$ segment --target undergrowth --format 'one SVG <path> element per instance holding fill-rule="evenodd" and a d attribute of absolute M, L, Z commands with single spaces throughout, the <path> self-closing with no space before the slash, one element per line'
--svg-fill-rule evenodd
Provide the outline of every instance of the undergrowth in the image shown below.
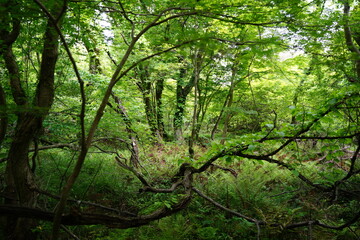
<path fill-rule="evenodd" d="M 231 162 L 221 161 L 218 164 L 234 170 L 238 175 L 216 168 L 212 168 L 207 172 L 194 176 L 194 186 L 213 199 L 228 208 L 255 219 L 284 226 L 288 224 L 316 219 L 320 220 L 328 224 L 340 224 L 346 222 L 360 206 L 358 199 L 332 199 L 329 193 L 320 193 L 299 180 L 297 173 L 266 162 L 235 158 Z M 194 193 L 193 199 L 190 205 L 184 210 L 176 214 L 137 228 L 125 229 L 114 229 L 103 226 L 86 226 L 68 227 L 71 231 L 81 239 L 134 240 L 150 239 L 159 240 L 212 239 L 216 240 L 241 239 L 334 239 L 340 240 L 355 239 L 360 233 L 355 227 L 347 228 L 341 231 L 336 231 L 315 227 L 305 227 L 292 230 L 285 230 L 280 227 L 258 226 L 241 218 L 234 216 L 215 207 L 209 202 Z M 137 214 L 144 214 L 149 213 L 159 207 L 177 200 L 177 194 L 164 194 L 142 193 L 138 191 L 142 186 L 139 180 L 128 171 L 118 166 L 112 155 L 95 153 L 89 155 L 79 178 L 71 192 L 71 198 L 80 201 L 68 204 L 68 212 L 77 207 L 79 211 L 102 211 L 80 202 L 88 201 Z M 143 150 L 140 170 L 149 181 L 155 183 L 159 187 L 169 187 L 171 183 L 170 178 L 176 171 L 181 163 L 195 161 L 186 158 L 187 154 L 186 146 L 171 144 L 165 144 Z M 40 188 L 54 195 L 59 195 L 58 188 L 64 185 L 76 159 L 76 152 L 71 153 L 58 150 L 42 151 L 38 157 L 39 161 L 36 171 L 43 181 L 39 182 Z M 306 161 L 297 166 L 306 176 L 320 183 L 328 181 L 333 181 L 339 177 L 339 170 L 335 168 L 326 177 L 321 174 L 323 166 L 314 161 Z M 45 240 L 49 236 L 52 224 L 42 221 L 34 231 L 38 231 Z M 48 209 L 54 209 L 58 200 L 47 197 L 41 197 L 38 202 Z M 352 187 L 359 183 L 359 178 L 354 176 Z M 63 239 L 69 239 L 67 233 L 63 232 Z M 204 148 L 198 148 L 199 155 L 204 152 Z"/>

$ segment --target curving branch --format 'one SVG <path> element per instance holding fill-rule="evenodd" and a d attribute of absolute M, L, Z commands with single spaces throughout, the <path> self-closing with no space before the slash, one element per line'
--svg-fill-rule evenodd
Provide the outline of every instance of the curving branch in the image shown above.
<path fill-rule="evenodd" d="M 315 123 L 332 111 L 337 108 L 348 98 L 353 95 L 349 95 L 344 97 L 343 99 L 339 99 L 336 103 L 332 104 L 328 109 L 321 113 L 315 118 L 302 128 L 296 133 L 287 140 L 278 148 L 262 155 L 256 155 L 245 153 L 248 149 L 248 145 L 239 145 L 228 149 L 224 149 L 218 153 L 213 156 L 208 160 L 200 167 L 192 172 L 195 173 L 200 173 L 205 171 L 217 160 L 222 157 L 227 156 L 237 156 L 249 159 L 262 160 L 267 162 L 276 164 L 290 171 L 294 171 L 298 177 L 304 182 L 309 185 L 320 190 L 328 192 L 334 190 L 334 186 L 330 187 L 326 187 L 319 184 L 316 184 L 302 174 L 297 172 L 295 168 L 289 164 L 273 158 L 272 157 L 276 154 L 282 150 L 292 142 L 299 138 L 303 134 L 309 131 Z M 258 141 L 265 141 L 265 139 L 259 139 Z"/>
<path fill-rule="evenodd" d="M 128 138 L 132 142 L 128 144 L 128 149 L 130 150 L 131 154 L 130 161 L 134 167 L 139 167 L 140 163 L 139 150 L 138 141 L 138 137 L 132 126 L 132 123 L 127 113 L 126 109 L 123 105 L 121 99 L 113 92 L 112 91 L 111 95 L 113 99 L 116 104 L 116 107 L 109 103 L 108 104 L 116 113 L 120 115 L 122 119 L 125 124 L 126 131 L 128 134 Z"/>
<path fill-rule="evenodd" d="M 128 166 L 128 165 L 122 162 L 119 156 L 116 156 L 115 159 L 118 164 L 118 165 L 127 170 L 133 173 L 140 181 L 145 187 L 152 188 L 148 182 L 143 175 L 139 172 L 133 167 Z"/>
<path fill-rule="evenodd" d="M 17 105 L 22 106 L 27 104 L 27 97 L 21 83 L 19 67 L 12 49 L 12 45 L 18 37 L 20 33 L 21 24 L 20 21 L 14 12 L 13 13 L 14 9 L 9 8 L 8 4 L 2 3 L 0 5 L 0 19 L 1 23 L 0 30 L 0 54 L 3 56 L 6 68 L 9 74 L 10 82 L 11 89 L 14 100 Z M 9 32 L 9 28 L 13 28 L 11 32 Z M 11 19 L 7 16 L 10 15 Z"/>
<path fill-rule="evenodd" d="M 282 229 L 293 229 L 301 227 L 316 226 L 318 226 L 324 228 L 336 230 L 341 230 L 348 227 L 357 222 L 360 218 L 360 212 L 356 213 L 349 221 L 343 224 L 338 226 L 330 225 L 324 223 L 319 220 L 311 220 L 302 222 L 292 223 L 285 225 L 285 226 L 279 223 L 271 223 L 253 218 L 247 216 L 231 209 L 224 206 L 207 196 L 199 190 L 193 186 L 192 190 L 198 194 L 198 195 L 206 200 L 218 208 L 240 218 L 244 219 L 249 222 L 254 223 L 258 226 L 261 225 L 266 225 L 272 227 L 279 227 Z"/>
<path fill-rule="evenodd" d="M 178 172 L 172 179 L 173 183 L 171 187 L 166 189 L 162 188 L 156 188 L 151 185 L 145 178 L 142 174 L 133 167 L 129 166 L 123 162 L 121 160 L 119 156 L 116 156 L 115 159 L 119 166 L 133 173 L 140 181 L 144 186 L 143 188 L 138 191 L 143 192 L 165 193 L 171 193 L 175 191 L 179 186 L 183 186 L 185 188 L 185 192 L 189 193 L 189 187 L 191 186 L 192 180 L 193 168 L 189 164 L 185 163 L 181 165 Z"/>
<path fill-rule="evenodd" d="M 217 202 L 211 198 L 207 196 L 199 190 L 197 188 L 193 187 L 192 190 L 200 196 L 206 200 L 211 203 L 218 208 L 227 212 L 233 215 L 244 219 L 248 221 L 248 222 L 264 225 L 267 223 L 247 216 L 243 214 L 239 213 L 224 206 Z"/>
<path fill-rule="evenodd" d="M 169 52 L 182 46 L 187 44 L 195 42 L 201 40 L 200 38 L 198 39 L 194 39 L 177 44 L 172 47 L 168 48 L 150 55 L 139 60 L 134 63 L 121 73 L 117 79 L 118 82 L 122 77 L 123 77 L 130 71 L 140 64 L 140 63 L 165 53 Z"/>
<path fill-rule="evenodd" d="M 142 215 L 134 217 L 127 217 L 121 216 L 114 214 L 107 214 L 87 213 L 83 212 L 75 211 L 65 214 L 63 214 L 60 223 L 63 225 L 75 226 L 80 225 L 103 225 L 114 228 L 126 229 L 127 228 L 137 227 L 148 224 L 149 222 L 163 218 L 173 214 L 187 207 L 191 200 L 191 196 L 189 195 L 180 200 L 177 204 L 172 204 L 171 207 L 163 207 L 147 215 Z M 13 216 L 25 218 L 38 219 L 51 222 L 54 219 L 55 215 L 53 212 L 43 210 L 35 208 L 26 207 L 15 205 L 0 205 L 0 215 L 5 216 Z"/>
<path fill-rule="evenodd" d="M 118 4 L 119 4 L 122 11 L 122 13 L 124 17 L 131 25 L 131 38 L 134 38 L 135 25 L 134 23 L 129 17 L 127 13 L 124 8 L 123 4 L 122 4 L 121 0 L 118 0 Z M 125 38 L 124 39 L 125 41 Z"/>
<path fill-rule="evenodd" d="M 334 104 L 330 106 L 327 110 L 321 113 L 319 113 L 317 117 L 316 117 L 310 122 L 307 125 L 303 126 L 297 133 L 296 132 L 292 138 L 290 138 L 278 148 L 267 154 L 264 156 L 272 156 L 278 153 L 279 152 L 291 143 L 298 137 L 307 132 L 313 127 L 315 123 L 319 122 L 320 120 L 342 104 L 343 104 L 344 100 L 345 100 L 351 96 L 345 96 L 343 99 L 339 100 Z"/>
<path fill-rule="evenodd" d="M 128 216 L 137 216 L 137 214 L 125 210 L 121 210 L 114 208 L 113 208 L 96 203 L 91 202 L 82 200 L 69 198 L 68 200 L 67 198 L 67 202 L 75 204 L 80 207 L 82 205 L 84 205 L 94 207 L 101 210 L 113 213 L 116 213 L 117 215 Z M 51 198 L 54 199 L 59 200 L 60 198 L 60 196 L 56 195 L 53 194 L 44 190 L 38 188 L 34 188 L 36 189 L 32 189 L 38 193 Z"/>

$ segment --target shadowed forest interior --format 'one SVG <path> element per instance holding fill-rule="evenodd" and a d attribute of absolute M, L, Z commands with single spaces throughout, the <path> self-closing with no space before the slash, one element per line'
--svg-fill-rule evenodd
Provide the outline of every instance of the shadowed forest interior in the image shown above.
<path fill-rule="evenodd" d="M 360 240 L 360 2 L 355 0 L 57 0 L 0 0 L 0 239 L 28 240 L 43 239 L 174 240 L 197 239 L 229 240 L 234 239 Z"/>

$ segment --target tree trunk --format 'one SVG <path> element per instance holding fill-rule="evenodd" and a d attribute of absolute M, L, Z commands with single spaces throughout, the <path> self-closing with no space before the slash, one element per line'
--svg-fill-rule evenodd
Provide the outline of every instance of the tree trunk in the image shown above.
<path fill-rule="evenodd" d="M 122 103 L 120 98 L 113 93 L 112 92 L 112 96 L 117 106 L 116 108 L 112 108 L 119 114 L 120 114 L 126 126 L 126 130 L 128 134 L 129 138 L 131 142 L 131 150 L 130 148 L 131 154 L 130 161 L 133 166 L 138 168 L 140 163 L 139 154 L 138 139 L 136 134 L 134 130 L 133 129 L 132 124 L 125 108 Z"/>
<path fill-rule="evenodd" d="M 139 65 L 139 69 L 138 74 L 139 80 L 137 84 L 142 94 L 143 100 L 145 107 L 145 112 L 148 124 L 150 128 L 152 134 L 156 139 L 157 143 L 162 141 L 162 136 L 160 133 L 158 126 L 158 122 L 156 118 L 157 115 L 156 110 L 156 102 L 152 101 L 152 84 L 149 78 L 150 76 L 147 66 Z"/>
<path fill-rule="evenodd" d="M 129 138 L 131 142 L 131 149 L 130 147 L 131 155 L 130 160 L 131 164 L 135 167 L 139 167 L 139 153 L 138 140 L 136 134 L 133 129 L 132 124 L 125 108 L 122 103 L 121 99 L 112 92 L 111 94 L 117 106 L 113 107 L 109 102 L 110 107 L 117 113 L 121 116 L 126 126 L 126 130 L 128 134 Z M 95 41 L 88 35 L 82 39 L 89 54 L 89 72 L 92 74 L 102 74 L 101 64 L 99 58 L 98 50 L 96 47 Z"/>
<path fill-rule="evenodd" d="M 215 134 L 217 130 L 219 124 L 227 105 L 229 97 L 230 97 L 230 92 L 228 92 L 228 93 L 225 100 L 218 117 L 217 118 L 214 126 L 211 132 L 211 139 L 214 140 Z"/>
<path fill-rule="evenodd" d="M 349 1 L 344 1 L 344 7 L 343 16 L 345 21 L 344 27 L 344 31 L 346 44 L 350 52 L 352 52 L 354 56 L 354 71 L 356 76 L 354 77 L 349 77 L 348 75 L 348 80 L 351 82 L 360 82 L 360 48 L 355 45 L 354 40 L 360 47 L 360 33 L 357 26 L 350 28 L 349 19 L 350 6 Z"/>
<path fill-rule="evenodd" d="M 199 114 L 198 118 L 199 120 L 197 126 L 197 139 L 198 141 L 200 131 L 204 121 L 208 108 L 210 104 L 213 100 L 214 97 L 216 93 L 217 92 L 213 92 L 209 94 L 209 86 L 207 85 L 209 82 L 210 75 L 212 71 L 212 68 L 208 73 L 205 80 L 206 84 L 206 87 L 204 88 L 204 92 L 199 90 Z M 206 125 L 208 131 L 208 126 L 210 125 Z"/>
<path fill-rule="evenodd" d="M 228 100 L 226 105 L 227 111 L 225 111 L 226 115 L 225 115 L 223 131 L 222 135 L 221 144 L 224 144 L 227 134 L 230 121 L 233 115 L 233 113 L 231 109 L 233 102 L 233 98 L 235 86 L 235 79 L 237 68 L 235 67 L 233 67 L 232 72 L 231 83 L 229 91 Z"/>
<path fill-rule="evenodd" d="M 58 35 L 50 21 L 48 21 L 44 37 L 44 45 L 42 55 L 42 60 L 39 75 L 38 83 L 35 96 L 33 100 L 34 107 L 30 107 L 25 94 L 22 88 L 19 69 L 14 55 L 12 51 L 12 43 L 7 45 L 2 52 L 9 75 L 13 97 L 16 104 L 23 108 L 17 114 L 18 117 L 14 136 L 8 154 L 5 176 L 7 197 L 5 201 L 8 204 L 14 204 L 29 207 L 35 207 L 37 202 L 37 194 L 34 190 L 36 187 L 34 176 L 30 166 L 28 156 L 30 144 L 39 133 L 42 128 L 42 123 L 50 108 L 53 102 L 54 94 L 54 78 L 55 66 L 58 54 Z M 31 230 L 37 223 L 33 220 L 14 217 L 8 217 L 5 235 L 5 239 L 36 239 L 36 234 Z M 55 5 L 54 6 L 55 13 L 54 14 L 58 19 L 63 12 L 63 4 Z M 4 32 L 1 38 L 4 39 Z"/>
<path fill-rule="evenodd" d="M 202 56 L 201 51 L 197 50 L 194 55 L 193 63 L 194 69 L 194 105 L 192 122 L 192 126 L 191 135 L 189 139 L 189 156 L 192 160 L 194 157 L 194 143 L 197 138 L 198 120 L 199 112 L 198 108 L 199 102 L 198 104 L 199 98 L 199 84 L 200 74 L 202 62 Z"/>
<path fill-rule="evenodd" d="M 5 136 L 7 128 L 8 120 L 8 119 L 6 111 L 6 96 L 4 91 L 1 85 L 0 86 L 0 148 Z"/>
<path fill-rule="evenodd" d="M 231 81 L 229 90 L 225 100 L 222 108 L 214 126 L 211 133 L 211 139 L 214 140 L 215 134 L 217 130 L 219 124 L 224 114 L 225 113 L 226 113 L 224 122 L 224 126 L 222 135 L 223 139 L 221 141 L 222 145 L 225 141 L 225 138 L 227 134 L 228 130 L 228 126 L 231 118 L 232 117 L 232 113 L 230 110 L 231 107 L 233 102 L 233 96 L 235 88 L 235 87 L 240 80 L 236 81 L 235 79 L 237 75 L 238 67 L 238 62 L 234 61 L 233 65 L 231 68 Z M 238 53 L 234 55 L 236 60 L 237 58 L 239 53 Z M 225 112 L 228 111 L 227 113 Z"/>
<path fill-rule="evenodd" d="M 187 71 L 185 66 L 184 66 L 180 68 L 179 78 L 177 79 L 176 94 L 176 107 L 174 117 L 174 131 L 175 139 L 180 142 L 184 141 L 183 134 L 183 130 L 182 132 L 183 124 L 184 112 L 186 103 L 186 99 L 187 97 L 194 85 L 195 78 L 193 75 L 190 79 L 189 82 L 185 84 L 184 81 Z M 184 58 L 180 57 L 179 56 L 179 61 L 182 62 Z"/>
<path fill-rule="evenodd" d="M 162 95 L 164 87 L 164 80 L 165 79 L 161 78 L 156 82 L 155 91 L 156 91 L 155 95 L 156 105 L 156 112 L 157 126 L 159 133 L 160 137 L 166 141 L 168 138 L 164 125 L 163 113 L 162 104 Z"/>
<path fill-rule="evenodd" d="M 96 43 L 94 39 L 88 34 L 84 34 L 82 39 L 85 47 L 89 55 L 89 72 L 92 74 L 101 74 L 102 72 L 99 56 L 99 50 L 96 46 Z M 86 29 L 82 30 L 85 32 L 89 32 L 90 31 Z"/>

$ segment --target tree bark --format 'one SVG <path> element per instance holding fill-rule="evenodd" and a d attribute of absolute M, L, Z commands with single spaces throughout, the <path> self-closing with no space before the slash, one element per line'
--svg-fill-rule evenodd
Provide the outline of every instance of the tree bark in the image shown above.
<path fill-rule="evenodd" d="M 128 134 L 128 136 L 131 142 L 131 154 L 130 161 L 133 166 L 137 168 L 137 166 L 138 168 L 140 163 L 138 139 L 136 133 L 133 129 L 131 121 L 124 106 L 123 105 L 120 98 L 113 93 L 112 92 L 112 96 L 117 106 L 116 108 L 112 108 L 119 114 L 120 114 L 126 126 L 126 130 Z"/>
<path fill-rule="evenodd" d="M 236 68 L 235 68 L 233 69 L 232 70 L 232 74 L 231 85 L 229 91 L 229 95 L 228 100 L 226 105 L 227 111 L 225 111 L 226 115 L 225 116 L 223 130 L 221 142 L 221 144 L 224 144 L 227 135 L 230 122 L 231 119 L 233 115 L 233 111 L 231 109 L 233 102 L 233 98 L 235 86 L 235 80 L 234 80 L 236 73 Z"/>
<path fill-rule="evenodd" d="M 157 127 L 160 135 L 163 140 L 164 138 L 165 142 L 168 138 L 168 136 L 165 129 L 163 116 L 162 101 L 162 95 L 164 87 L 164 79 L 161 77 L 156 83 L 155 89 L 156 111 Z"/>
<path fill-rule="evenodd" d="M 8 120 L 8 119 L 6 111 L 6 106 L 7 108 L 6 101 L 6 96 L 2 86 L 0 84 L 0 148 L 5 136 L 7 128 Z"/>
<path fill-rule="evenodd" d="M 360 47 L 360 32 L 357 31 L 356 27 L 352 29 L 350 28 L 349 24 L 349 20 L 350 6 L 348 1 L 344 1 L 344 8 L 343 15 L 345 22 L 344 27 L 344 31 L 346 44 L 350 52 L 354 53 L 354 71 L 356 75 L 357 76 L 355 78 L 351 77 L 347 77 L 350 82 L 360 82 L 360 51 L 359 46 L 358 48 L 354 42 L 355 41 Z"/>
<path fill-rule="evenodd" d="M 187 71 L 186 67 L 182 66 L 180 69 L 179 77 L 177 81 L 176 90 L 176 107 L 174 117 L 174 131 L 175 139 L 180 142 L 184 141 L 183 134 L 183 130 L 182 132 L 183 124 L 184 112 L 186 104 L 186 101 L 187 97 L 194 85 L 195 77 L 191 76 L 190 80 L 185 84 L 185 79 Z M 183 57 L 179 57 L 179 61 L 183 63 Z"/>
<path fill-rule="evenodd" d="M 25 93 L 22 88 L 19 69 L 14 55 L 12 49 L 12 44 L 15 40 L 3 48 L 2 54 L 8 71 L 12 93 L 15 103 L 22 109 L 17 114 L 18 117 L 14 136 L 8 153 L 6 169 L 6 192 L 9 197 L 4 201 L 9 204 L 15 204 L 27 207 L 35 207 L 37 202 L 37 193 L 33 191 L 36 185 L 35 179 L 29 163 L 28 155 L 30 144 L 39 133 L 42 128 L 42 123 L 50 108 L 53 102 L 54 94 L 54 75 L 58 52 L 58 35 L 50 21 L 49 21 L 46 28 L 44 36 L 44 43 L 42 55 L 42 59 L 36 91 L 33 101 L 33 107 L 30 107 Z M 37 223 L 33 220 L 9 216 L 7 220 L 7 224 L 5 234 L 7 239 L 36 239 L 36 234 L 31 230 Z M 59 18 L 63 11 L 63 5 L 55 4 L 53 9 L 55 17 Z M 2 31 L 2 39 L 7 35 Z M 12 7 L 13 10 L 15 6 L 7 5 Z M 20 13 L 11 13 L 15 15 Z M 16 5 L 16 2 L 11 3 Z"/>
<path fill-rule="evenodd" d="M 117 113 L 120 115 L 125 124 L 128 135 L 131 142 L 131 149 L 130 147 L 131 155 L 130 160 L 131 164 L 135 167 L 139 167 L 140 160 L 139 157 L 139 151 L 137 135 L 133 129 L 132 124 L 125 108 L 122 103 L 121 99 L 112 92 L 111 95 L 115 102 L 117 106 L 113 107 L 109 102 L 110 107 Z M 89 72 L 92 74 L 102 74 L 102 70 L 100 61 L 99 57 L 99 53 L 94 40 L 88 35 L 82 39 L 87 50 L 89 54 Z"/>
<path fill-rule="evenodd" d="M 102 70 L 99 57 L 99 50 L 96 46 L 96 42 L 95 41 L 90 35 L 91 34 L 84 34 L 82 40 L 87 51 L 89 55 L 89 72 L 92 74 L 102 74 Z M 85 29 L 82 30 L 85 32 L 89 32 L 89 30 L 85 28 Z"/>
<path fill-rule="evenodd" d="M 194 105 L 192 123 L 191 135 L 189 139 L 189 155 L 192 160 L 194 157 L 194 142 L 196 141 L 197 137 L 197 132 L 198 126 L 197 128 L 199 112 L 198 108 L 199 102 L 199 84 L 201 68 L 203 58 L 202 57 L 201 50 L 196 50 L 193 61 L 194 69 Z"/>
<path fill-rule="evenodd" d="M 214 140 L 216 131 L 217 131 L 218 126 L 225 110 L 228 103 L 228 100 L 230 96 L 230 92 L 229 91 L 226 97 L 220 112 L 218 117 L 217 118 L 214 126 L 211 132 L 211 139 Z"/>
<path fill-rule="evenodd" d="M 152 100 L 152 95 L 153 97 L 152 91 L 153 89 L 152 84 L 150 79 L 150 75 L 148 67 L 141 64 L 140 64 L 138 68 L 138 70 L 137 74 L 139 79 L 137 83 L 137 85 L 142 94 L 143 101 L 145 106 L 145 112 L 148 124 L 150 128 L 152 134 L 156 139 L 156 141 L 160 142 L 162 141 L 162 137 L 159 130 L 158 126 L 158 122 L 156 118 L 157 114 L 156 103 L 158 102 Z"/>

